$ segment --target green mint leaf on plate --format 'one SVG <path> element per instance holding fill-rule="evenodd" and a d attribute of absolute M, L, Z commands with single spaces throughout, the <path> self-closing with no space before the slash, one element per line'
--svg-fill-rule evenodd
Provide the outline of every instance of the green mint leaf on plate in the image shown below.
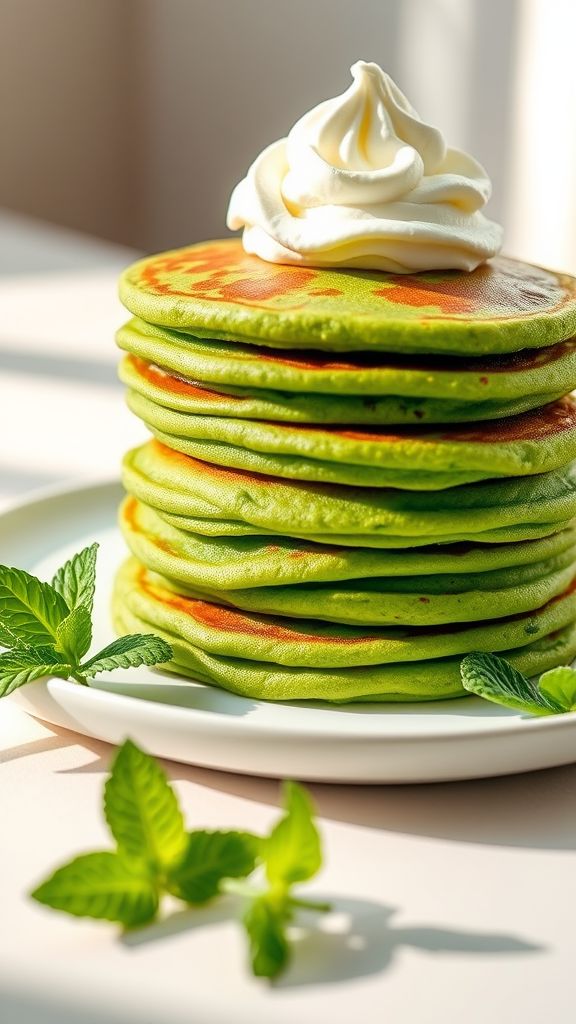
<path fill-rule="evenodd" d="M 506 660 L 496 655 L 484 653 L 475 653 L 466 656 L 461 663 L 461 675 L 463 687 L 468 691 L 495 703 L 541 716 L 559 713 L 564 709 L 557 701 L 544 693 L 529 679 L 516 669 Z"/>
<path fill-rule="evenodd" d="M 86 684 L 88 679 L 103 671 L 169 662 L 173 653 L 169 643 L 153 635 L 135 635 L 118 638 L 81 666 L 80 661 L 88 654 L 92 639 L 92 610 L 94 595 L 97 544 L 93 544 L 74 556 L 56 573 L 52 585 L 41 581 L 23 570 L 0 565 L 0 647 L 7 648 L 14 659 L 4 662 L 0 677 L 0 697 L 25 684 L 51 674 Z"/>
<path fill-rule="evenodd" d="M 32 650 L 36 649 L 31 644 L 23 640 L 19 634 L 6 622 L 0 621 L 0 646 L 5 648 L 14 649 L 19 651 Z"/>
<path fill-rule="evenodd" d="M 322 862 L 320 837 L 314 821 L 314 813 L 311 800 L 306 791 L 295 782 L 285 782 L 283 788 L 284 805 L 286 813 L 274 828 L 264 844 L 263 853 L 268 881 L 272 884 L 278 883 L 288 885 L 309 879 L 318 872 Z"/>
<path fill-rule="evenodd" d="M 538 685 L 539 692 L 547 699 L 556 702 L 565 711 L 575 710 L 576 706 L 576 671 L 567 666 L 555 668 L 544 673 L 540 677 Z"/>
<path fill-rule="evenodd" d="M 113 670 L 117 668 L 127 668 L 148 665 L 163 664 L 171 660 L 173 652 L 170 646 L 166 641 L 152 634 L 135 634 L 122 637 L 114 641 L 79 668 L 83 676 L 91 677 L 101 672 Z"/>
<path fill-rule="evenodd" d="M 252 873 L 255 867 L 259 843 L 257 838 L 247 833 L 231 831 L 213 831 L 197 830 L 188 834 L 186 848 L 182 859 L 168 872 L 167 887 L 172 894 L 191 904 L 202 904 L 213 898 L 219 893 L 221 884 L 224 879 L 245 877 Z"/>
<path fill-rule="evenodd" d="M 96 562 L 98 543 L 93 543 L 67 561 L 58 571 L 52 581 L 52 587 L 62 596 L 70 612 L 81 606 L 85 606 L 91 616 L 93 606 L 95 586 Z"/>
<path fill-rule="evenodd" d="M 89 649 L 92 638 L 92 624 L 90 612 L 86 606 L 80 605 L 71 611 L 67 617 L 59 624 L 56 634 L 56 650 L 61 653 L 72 663 L 76 665 Z"/>
<path fill-rule="evenodd" d="M 253 900 L 242 920 L 248 936 L 252 973 L 258 977 L 275 978 L 287 967 L 290 957 L 290 949 L 285 929 L 287 917 L 284 908 L 276 906 L 272 903 L 267 895 L 262 895 Z"/>
<path fill-rule="evenodd" d="M 23 570 L 0 566 L 0 624 L 18 636 L 23 643 L 33 645 L 49 645 L 54 643 L 58 626 L 68 614 L 69 610 L 62 596 L 47 583 L 43 583 Z"/>
<path fill-rule="evenodd" d="M 62 663 L 52 648 L 37 648 L 35 649 L 17 649 L 6 652 L 0 655 L 0 697 L 6 696 L 25 684 L 39 679 L 50 674 L 66 678 L 72 673 L 72 665 Z"/>
<path fill-rule="evenodd" d="M 101 851 L 80 856 L 58 870 L 48 879 L 31 893 L 32 898 L 47 906 L 76 916 L 110 920 L 132 927 L 150 922 L 155 918 L 158 907 L 158 893 L 155 884 L 142 866 L 112 851 Z"/>
<path fill-rule="evenodd" d="M 141 750 L 132 741 L 127 740 L 118 751 L 113 764 L 111 775 L 105 786 L 104 809 L 106 819 L 120 850 L 132 858 L 143 859 L 157 871 L 167 869 L 181 858 L 186 848 L 187 840 L 182 816 L 176 795 L 159 763 Z"/>

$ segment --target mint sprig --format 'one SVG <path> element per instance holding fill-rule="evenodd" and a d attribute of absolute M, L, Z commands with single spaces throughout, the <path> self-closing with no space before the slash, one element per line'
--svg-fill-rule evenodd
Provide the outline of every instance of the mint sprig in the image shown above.
<path fill-rule="evenodd" d="M 50 675 L 83 683 L 100 672 L 116 669 L 164 663 L 172 659 L 172 649 L 164 640 L 151 634 L 135 634 L 119 638 L 83 663 L 92 643 L 92 617 L 95 587 L 97 544 L 92 544 L 71 558 L 58 570 L 51 583 L 42 581 L 21 569 L 0 565 L 0 646 L 7 649 L 0 656 L 0 697 L 6 696 L 22 685 Z"/>
<path fill-rule="evenodd" d="M 462 686 L 468 691 L 495 703 L 534 715 L 541 716 L 565 713 L 576 710 L 576 671 L 569 667 L 556 668 L 543 673 L 537 683 L 525 676 L 515 668 L 504 658 L 488 653 L 473 653 L 465 657 L 461 663 Z"/>
<path fill-rule="evenodd" d="M 306 791 L 296 783 L 287 780 L 282 788 L 285 813 L 262 844 L 261 855 L 268 887 L 264 891 L 256 893 L 244 915 L 244 924 L 249 937 L 252 969 L 255 976 L 274 977 L 284 970 L 290 960 L 290 947 L 287 934 L 288 927 L 298 907 L 321 912 L 329 910 L 328 904 L 304 900 L 292 894 L 293 883 L 309 880 L 319 871 L 322 863 L 322 855 L 320 837 L 315 824 L 312 803 Z"/>
<path fill-rule="evenodd" d="M 292 883 L 312 878 L 322 865 L 321 846 L 310 799 L 304 789 L 295 783 L 284 783 L 284 814 L 266 838 L 242 831 L 185 830 L 183 816 L 175 793 L 159 763 L 127 739 L 117 753 L 104 793 L 104 814 L 116 843 L 116 849 L 81 855 L 59 869 L 32 892 L 32 898 L 47 906 L 77 916 L 115 921 L 128 928 L 148 924 L 157 917 L 163 894 L 169 894 L 192 906 L 201 906 L 225 893 L 238 895 L 244 903 L 242 921 L 249 940 L 250 960 L 254 975 L 274 979 L 286 966 L 290 957 L 289 926 L 298 907 L 326 911 L 329 906 L 302 900 L 292 893 Z"/>

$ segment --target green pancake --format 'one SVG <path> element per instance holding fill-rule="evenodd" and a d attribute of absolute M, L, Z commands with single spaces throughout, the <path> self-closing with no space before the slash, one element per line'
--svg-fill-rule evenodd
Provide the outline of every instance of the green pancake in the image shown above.
<path fill-rule="evenodd" d="M 470 579 L 476 574 L 491 576 L 497 572 L 544 563 L 551 565 L 561 557 L 573 557 L 576 540 L 576 526 L 539 540 L 502 544 L 462 543 L 396 550 L 335 547 L 283 537 L 268 539 L 264 537 L 222 537 L 210 538 L 180 529 L 166 521 L 157 511 L 132 497 L 127 497 L 120 508 L 119 523 L 130 550 L 147 568 L 191 586 L 228 592 L 248 588 L 264 588 L 370 579 L 381 577 L 422 577 L 438 576 Z M 420 585 L 427 588 L 427 580 Z"/>
<path fill-rule="evenodd" d="M 520 569 L 481 573 L 464 577 L 426 576 L 424 584 L 413 577 L 346 581 L 338 585 L 331 583 L 260 587 L 231 591 L 187 585 L 158 574 L 154 576 L 164 587 L 193 598 L 215 602 L 246 611 L 297 618 L 307 617 L 331 622 L 364 626 L 429 626 L 495 619 L 534 610 L 563 592 L 573 579 L 575 571 L 575 549 L 566 555 Z"/>
<path fill-rule="evenodd" d="M 132 558 L 119 571 L 114 592 L 113 613 L 118 631 L 154 631 L 174 645 L 175 658 L 171 665 L 178 672 L 247 696 L 273 700 L 430 700 L 462 693 L 457 670 L 461 654 L 475 650 L 501 651 L 529 675 L 574 657 L 576 638 L 572 624 L 576 613 L 576 596 L 571 589 L 535 613 L 473 626 L 422 630 L 376 629 L 367 634 L 357 629 L 303 620 L 294 623 L 269 616 L 246 615 L 210 603 L 182 598 L 151 583 L 144 569 Z"/>
<path fill-rule="evenodd" d="M 461 654 L 480 649 L 503 650 L 524 646 L 539 637 L 569 625 L 576 617 L 576 586 L 573 567 L 569 585 L 563 592 L 540 608 L 526 613 L 469 624 L 456 624 L 440 627 L 370 627 L 369 632 L 363 627 L 335 624 L 311 618 L 291 619 L 273 615 L 245 612 L 206 600 L 187 597 L 167 588 L 158 576 L 150 573 L 136 559 L 130 558 L 120 571 L 116 586 L 117 595 L 130 611 L 191 644 L 211 653 L 257 661 L 273 661 L 278 664 L 305 667 L 346 667 L 415 661 Z"/>
<path fill-rule="evenodd" d="M 196 338 L 133 319 L 117 332 L 117 344 L 141 363 L 155 364 L 177 374 L 222 390 L 231 386 L 235 394 L 242 388 L 272 393 L 277 404 L 280 391 L 284 405 L 297 399 L 313 402 L 321 395 L 425 399 L 462 406 L 463 413 L 467 405 L 490 408 L 525 400 L 533 405 L 546 403 L 552 395 L 565 395 L 576 386 L 576 339 L 561 342 L 546 349 L 525 350 L 505 356 L 473 357 L 405 357 L 383 353 L 357 353 L 344 359 L 313 351 L 288 353 L 284 351 Z"/>
<path fill-rule="evenodd" d="M 176 638 L 155 626 L 154 631 L 173 645 L 174 659 L 169 666 L 174 672 L 194 680 L 217 686 L 250 699 L 276 701 L 324 701 L 336 703 L 365 702 L 420 702 L 469 696 L 461 687 L 460 670 L 461 656 L 399 665 L 325 670 L 307 670 L 211 655 Z M 568 626 L 523 648 L 499 652 L 516 668 L 530 677 L 560 665 L 570 663 L 576 655 L 576 627 Z M 151 624 L 129 613 L 119 600 L 114 606 L 114 624 L 120 634 L 150 630 Z"/>
<path fill-rule="evenodd" d="M 178 377 L 165 369 L 129 355 L 120 364 L 119 377 L 128 388 L 148 401 L 180 413 L 208 416 L 223 416 L 242 419 L 259 419 L 299 423 L 370 424 L 397 424 L 461 422 L 500 418 L 521 413 L 564 396 L 565 391 L 547 395 L 530 395 L 507 402 L 464 402 L 446 400 L 401 398 L 393 396 L 376 397 L 334 396 L 261 390 L 220 386 L 218 391 L 201 386 L 188 378 Z"/>
<path fill-rule="evenodd" d="M 295 532 L 286 528 L 283 533 L 254 527 L 237 521 L 221 518 L 217 520 L 212 516 L 208 518 L 188 516 L 184 517 L 162 512 L 160 514 L 165 520 L 178 528 L 207 537 L 250 537 L 258 535 L 276 540 L 288 536 L 322 544 L 328 539 L 332 544 L 376 549 L 405 550 L 411 547 L 428 546 L 435 544 L 457 544 L 471 540 L 471 531 L 437 537 L 430 535 L 411 537 L 393 535 L 337 534 L 326 535 L 311 533 Z M 479 544 L 489 543 L 493 544 L 512 543 L 551 536 L 556 530 L 565 530 L 573 527 L 574 519 L 553 523 L 526 524 L 483 531 L 474 537 Z"/>
<path fill-rule="evenodd" d="M 127 269 L 120 280 L 120 296 L 126 308 L 147 322 L 210 338 L 293 349 L 312 348 L 334 351 L 371 350 L 408 353 L 435 352 L 474 356 L 550 346 L 576 333 L 576 283 L 573 278 L 499 256 L 470 273 L 449 271 L 399 276 L 368 271 L 318 269 L 270 264 L 244 253 L 239 238 L 208 242 L 142 259 Z"/>
<path fill-rule="evenodd" d="M 560 467 L 576 458 L 576 399 L 568 396 L 539 410 L 508 419 L 483 422 L 472 427 L 445 425 L 441 428 L 400 427 L 394 430 L 324 427 L 307 424 L 291 424 L 179 413 L 156 404 L 134 391 L 128 391 L 127 400 L 130 408 L 162 442 L 186 454 L 217 464 L 295 479 L 376 487 L 402 487 L 408 489 L 443 489 L 466 483 L 503 476 L 540 474 Z"/>
<path fill-rule="evenodd" d="M 267 477 L 243 471 L 223 469 L 185 456 L 153 441 L 126 454 L 122 477 L 127 491 L 163 514 L 179 528 L 200 532 L 204 521 L 209 535 L 273 533 L 329 543 L 392 548 L 470 540 L 491 543 L 509 542 L 544 537 L 565 528 L 576 514 L 576 465 L 536 477 L 509 479 L 432 493 L 386 489 L 369 491 L 362 488 L 304 484 Z"/>

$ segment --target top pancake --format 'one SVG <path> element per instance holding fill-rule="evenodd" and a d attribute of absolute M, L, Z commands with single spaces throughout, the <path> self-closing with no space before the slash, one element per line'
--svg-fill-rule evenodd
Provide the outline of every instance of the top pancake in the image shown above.
<path fill-rule="evenodd" d="M 552 345 L 576 333 L 576 279 L 499 256 L 471 273 L 455 271 L 429 272 L 412 275 L 391 275 L 374 271 L 330 270 L 270 264 L 245 253 L 238 238 L 203 243 L 139 260 L 125 271 L 120 282 L 120 297 L 128 309 L 142 319 L 200 337 L 294 349 L 311 348 L 339 351 L 356 350 L 467 355 L 503 353 Z"/>

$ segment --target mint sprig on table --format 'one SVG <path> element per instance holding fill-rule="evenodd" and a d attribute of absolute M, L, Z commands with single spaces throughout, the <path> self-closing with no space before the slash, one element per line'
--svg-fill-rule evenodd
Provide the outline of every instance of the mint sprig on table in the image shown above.
<path fill-rule="evenodd" d="M 129 928 L 150 924 L 158 915 L 162 896 L 171 894 L 191 906 L 203 905 L 226 893 L 239 895 L 244 902 L 243 924 L 248 937 L 253 974 L 274 979 L 286 966 L 291 955 L 287 928 L 299 906 L 320 912 L 330 908 L 327 904 L 309 902 L 293 895 L 292 885 L 312 878 L 322 866 L 321 846 L 310 799 L 304 789 L 292 781 L 283 783 L 284 813 L 268 835 L 262 837 L 243 831 L 186 830 L 176 795 L 159 763 L 128 740 L 119 748 L 104 793 L 104 814 L 117 848 L 84 854 L 59 869 L 30 895 L 38 902 L 76 916 L 110 920 Z M 255 873 L 256 881 L 246 880 Z"/>
<path fill-rule="evenodd" d="M 97 544 L 92 544 L 75 555 L 60 568 L 50 583 L 41 581 L 23 570 L 0 565 L 0 647 L 7 648 L 0 656 L 0 697 L 5 696 L 21 686 L 47 675 L 74 680 L 83 684 L 101 671 L 164 663 L 172 658 L 172 649 L 165 641 L 151 634 L 133 634 L 117 639 L 95 655 L 84 661 L 92 643 L 92 616 L 95 587 Z"/>
<path fill-rule="evenodd" d="M 461 672 L 462 684 L 466 690 L 492 702 L 539 716 L 558 714 L 576 710 L 576 671 L 567 666 L 555 668 L 542 674 L 537 683 L 525 676 L 506 660 L 496 655 L 483 653 L 474 653 L 465 657 L 461 663 Z"/>

